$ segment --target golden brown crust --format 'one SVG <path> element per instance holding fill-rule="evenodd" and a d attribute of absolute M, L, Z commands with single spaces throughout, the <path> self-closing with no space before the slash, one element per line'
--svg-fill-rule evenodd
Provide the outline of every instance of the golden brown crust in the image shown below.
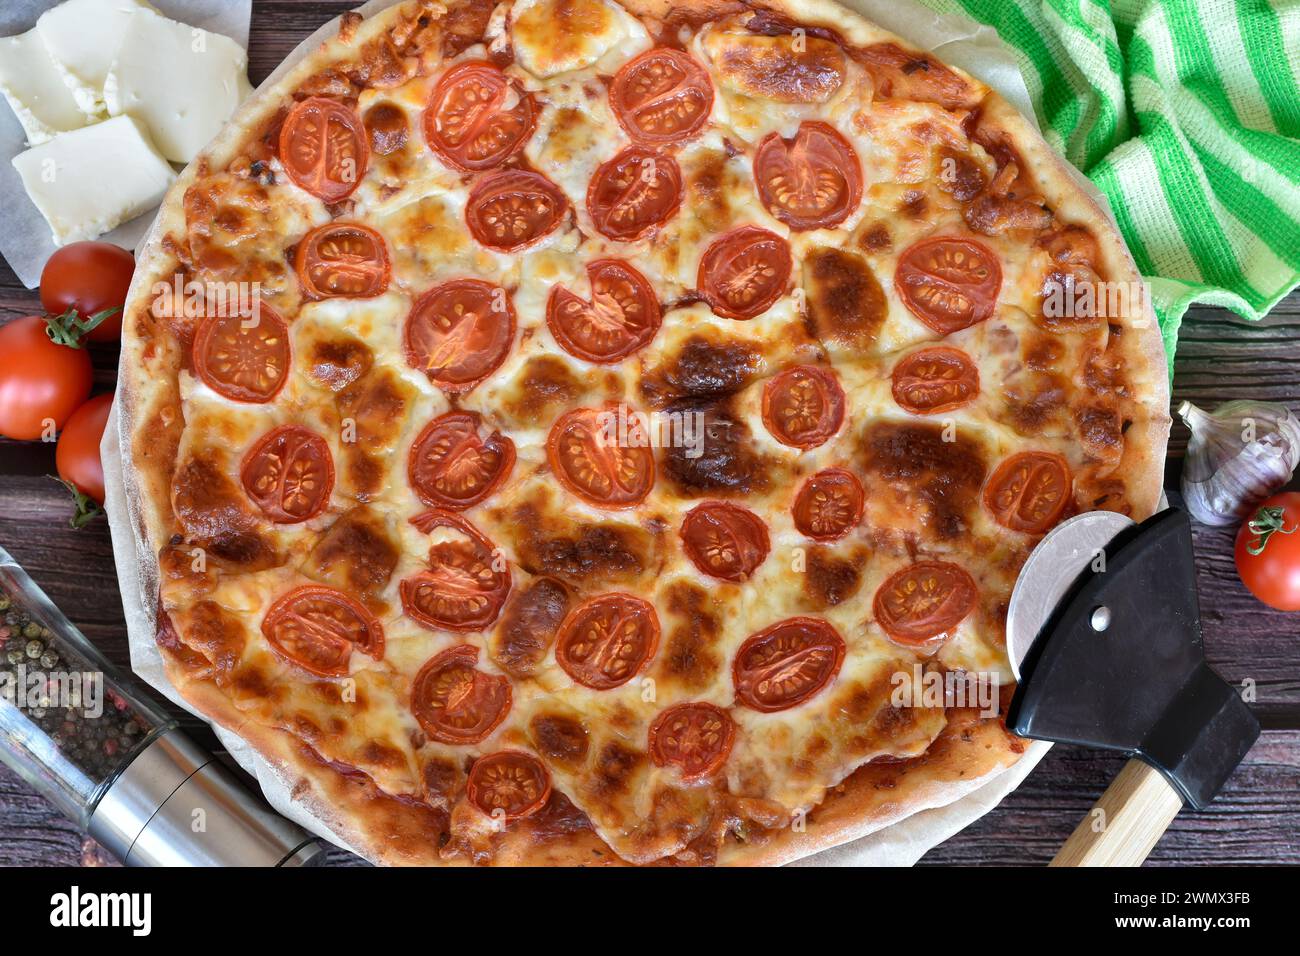
<path fill-rule="evenodd" d="M 209 170 L 221 170 L 282 111 L 284 96 L 309 82 L 329 82 L 329 67 L 396 33 L 406 36 L 428 23 L 459 17 L 467 5 L 411 0 L 364 19 L 346 17 L 337 35 L 253 98 L 203 157 L 187 170 L 170 193 L 142 250 L 128 305 L 121 369 L 120 434 L 127 493 L 141 557 L 140 600 L 152 609 L 159 590 L 160 567 L 154 557 L 168 544 L 176 524 L 171 505 L 172 477 L 183 423 L 177 377 L 185 363 L 184 344 L 150 309 L 154 286 L 186 269 L 185 255 L 168 237 L 185 234 L 185 193 Z M 855 839 L 923 809 L 952 802 L 1018 759 L 1021 745 L 995 720 L 980 720 L 959 711 L 923 756 L 899 763 L 873 762 L 857 769 L 807 815 L 805 828 L 751 829 L 745 844 L 720 834 L 718 846 L 682 855 L 683 860 L 749 865 L 783 863 Z M 331 764 L 293 734 L 249 719 L 212 678 L 209 662 L 193 654 L 164 652 L 168 675 L 181 694 L 203 715 L 244 738 L 281 775 L 301 804 L 367 857 L 393 865 L 465 862 L 442 853 L 449 826 L 445 813 L 420 802 L 388 796 L 363 775 Z M 1159 332 L 1147 302 L 1144 321 L 1126 327 L 1116 349 L 1127 376 L 1120 399 L 1125 425 L 1123 458 L 1116 471 L 1124 477 L 1127 509 L 1138 519 L 1154 511 L 1160 494 L 1168 419 L 1167 375 Z M 1086 225 L 1100 241 L 1106 274 L 1115 280 L 1140 278 L 1117 233 L 1029 124 L 995 95 L 982 97 L 983 114 L 1005 129 L 1061 221 Z M 500 863 L 615 866 L 623 863 L 572 809 L 556 803 L 542 819 L 492 836 L 489 852 L 471 858 Z M 763 7 L 807 27 L 823 27 L 857 47 L 901 42 L 829 0 L 768 0 Z M 622 0 L 629 11 L 669 22 L 699 23 L 753 8 L 731 0 Z"/>

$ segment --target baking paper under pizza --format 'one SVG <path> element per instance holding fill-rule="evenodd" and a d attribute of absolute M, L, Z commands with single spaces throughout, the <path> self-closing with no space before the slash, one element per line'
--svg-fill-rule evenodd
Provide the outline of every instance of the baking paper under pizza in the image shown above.
<path fill-rule="evenodd" d="M 828 2 L 404 2 L 371 18 L 344 16 L 338 35 L 249 104 L 170 195 L 133 287 L 122 364 L 125 458 L 168 675 L 187 700 L 277 764 L 299 798 L 371 858 L 393 863 L 774 863 L 843 841 L 954 794 L 1015 759 L 1022 748 L 992 711 L 922 691 L 954 677 L 1009 693 L 1003 622 L 1016 573 L 1034 544 L 1062 518 L 1092 508 L 1145 517 L 1156 505 L 1167 423 L 1166 367 L 1149 310 L 1049 310 L 1045 290 L 1136 284 L 1134 268 L 1112 228 L 1025 121 L 980 83 Z"/>

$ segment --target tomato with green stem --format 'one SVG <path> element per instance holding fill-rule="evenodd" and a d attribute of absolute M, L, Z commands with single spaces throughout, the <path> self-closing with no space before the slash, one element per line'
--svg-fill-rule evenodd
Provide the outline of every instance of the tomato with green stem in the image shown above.
<path fill-rule="evenodd" d="M 0 436 L 18 440 L 52 439 L 90 394 L 93 378 L 91 359 L 86 350 L 55 343 L 48 333 L 48 323 L 43 317 L 31 316 L 12 321 L 0 328 Z"/>
<path fill-rule="evenodd" d="M 60 435 L 56 449 L 56 464 L 59 478 L 72 492 L 76 501 L 77 510 L 72 522 L 74 527 L 82 527 L 100 513 L 105 498 L 104 475 L 100 454 L 100 446 L 114 396 L 110 393 L 96 396 L 85 403 L 72 415 Z"/>
<path fill-rule="evenodd" d="M 1279 610 L 1300 611 L 1300 492 L 1291 491 L 1269 497 L 1239 529 L 1235 547 L 1235 557 L 1238 573 L 1246 587 L 1261 601 Z"/>
<path fill-rule="evenodd" d="M 124 308 L 136 262 L 130 252 L 108 242 L 88 241 L 70 244 L 57 250 L 47 262 L 42 273 L 40 293 L 43 307 L 49 315 L 57 317 L 56 323 L 68 337 L 100 344 L 120 341 Z"/>

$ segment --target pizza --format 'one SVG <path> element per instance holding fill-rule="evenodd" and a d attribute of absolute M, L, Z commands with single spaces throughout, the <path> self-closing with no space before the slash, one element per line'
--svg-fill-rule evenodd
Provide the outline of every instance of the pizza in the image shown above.
<path fill-rule="evenodd" d="M 121 440 L 145 594 L 170 680 L 194 709 L 241 736 L 282 774 L 297 800 L 372 861 L 429 864 L 749 864 L 786 862 L 955 800 L 1016 761 L 1024 748 L 1000 719 L 1011 688 L 1003 628 L 1017 570 L 1043 533 L 1075 512 L 1104 508 L 1142 519 L 1157 507 L 1168 425 L 1167 368 L 1149 306 L 1064 313 L 1046 307 L 1049 288 L 1135 284 L 1139 277 L 1115 230 L 1027 121 L 978 81 L 826 0 L 411 0 L 342 19 L 335 35 L 250 101 L 172 190 L 143 253 L 128 308 L 121 372 Z M 978 689 L 983 707 L 953 691 Z"/>

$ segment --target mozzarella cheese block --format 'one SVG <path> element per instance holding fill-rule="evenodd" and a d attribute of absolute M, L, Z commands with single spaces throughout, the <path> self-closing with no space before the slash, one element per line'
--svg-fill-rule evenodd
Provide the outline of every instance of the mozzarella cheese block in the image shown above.
<path fill-rule="evenodd" d="M 132 16 L 141 9 L 152 10 L 148 5 L 137 0 L 67 0 L 43 14 L 37 22 L 36 30 L 83 112 L 91 116 L 103 115 L 103 87 L 117 50 L 130 27 Z"/>
<path fill-rule="evenodd" d="M 73 93 L 64 82 L 63 75 L 49 56 L 36 30 L 18 36 L 0 38 L 0 91 L 8 101 L 24 129 L 29 147 L 48 141 L 59 132 L 80 128 L 86 124 L 88 118 L 79 108 Z"/>
<path fill-rule="evenodd" d="M 111 116 L 130 115 L 146 125 L 166 159 L 187 164 L 212 138 L 251 91 L 246 75 L 248 59 L 244 50 L 231 39 L 141 9 L 132 16 L 103 83 L 104 104 Z"/>
<path fill-rule="evenodd" d="M 30 198 L 49 222 L 56 246 L 98 237 L 157 205 L 176 177 L 175 172 L 151 142 L 146 131 L 135 120 L 124 116 L 85 128 L 59 134 L 47 142 L 19 154 L 13 160 Z"/>

